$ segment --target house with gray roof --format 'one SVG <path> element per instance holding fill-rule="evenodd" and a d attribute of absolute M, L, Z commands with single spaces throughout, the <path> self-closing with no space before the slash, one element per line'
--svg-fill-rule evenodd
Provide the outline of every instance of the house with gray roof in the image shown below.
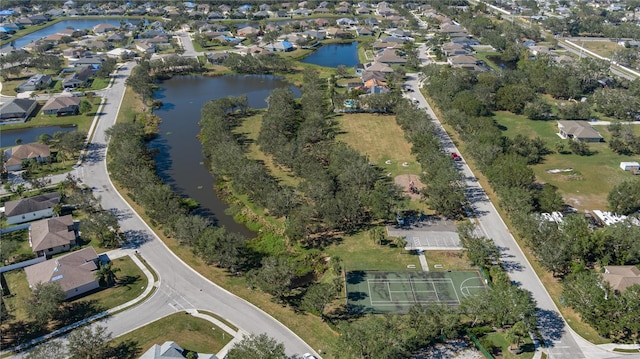
<path fill-rule="evenodd" d="M 49 257 L 55 254 L 66 252 L 77 244 L 78 232 L 71 215 L 66 215 L 61 217 L 54 217 L 40 220 L 32 223 L 29 229 L 29 243 L 34 253 L 37 257 L 45 256 Z"/>
<path fill-rule="evenodd" d="M 94 74 L 93 68 L 90 66 L 86 66 L 78 71 L 73 73 L 69 75 L 63 80 L 62 85 L 63 89 L 71 89 L 81 87 L 85 87 L 89 85 L 89 81 L 90 77 Z"/>
<path fill-rule="evenodd" d="M 39 283 L 58 283 L 65 294 L 67 299 L 84 294 L 100 287 L 94 272 L 98 269 L 98 256 L 94 248 L 90 246 L 83 249 L 33 265 L 25 267 L 25 271 L 29 285 L 32 289 Z"/>
<path fill-rule="evenodd" d="M 59 116 L 68 115 L 76 115 L 79 113 L 80 99 L 79 97 L 69 96 L 57 96 L 55 97 L 51 97 L 43 107 L 42 112 L 47 115 L 55 115 Z"/>
<path fill-rule="evenodd" d="M 17 88 L 17 92 L 34 91 L 43 89 L 49 86 L 52 81 L 52 77 L 48 75 L 41 74 L 37 74 L 32 76 L 26 81 L 20 84 Z"/>
<path fill-rule="evenodd" d="M 6 202 L 4 206 L 7 223 L 11 225 L 23 223 L 44 218 L 48 218 L 53 216 L 54 207 L 60 203 L 60 195 L 57 191 L 51 193 L 47 193 L 36 196 Z"/>
<path fill-rule="evenodd" d="M 0 108 L 0 123 L 22 123 L 26 121 L 31 115 L 37 106 L 37 101 L 32 99 L 20 99 L 16 98 L 4 103 Z"/>
<path fill-rule="evenodd" d="M 178 344 L 172 341 L 166 341 L 161 345 L 155 344 L 138 359 L 184 359 L 186 355 L 185 350 L 181 348 Z M 198 353 L 196 358 L 203 359 L 217 359 L 216 355 L 210 354 L 206 354 Z"/>
<path fill-rule="evenodd" d="M 26 144 L 23 144 L 12 147 L 4 151 L 4 159 L 5 161 L 4 166 L 6 171 L 8 172 L 21 170 L 25 160 L 34 160 L 41 163 L 47 161 L 50 155 L 50 150 L 48 145 L 36 143 L 30 143 Z"/>
<path fill-rule="evenodd" d="M 561 138 L 566 139 L 572 139 L 577 141 L 590 142 L 601 142 L 605 139 L 592 127 L 590 123 L 586 121 L 570 120 L 564 120 L 562 121 L 558 121 L 559 134 Z"/>

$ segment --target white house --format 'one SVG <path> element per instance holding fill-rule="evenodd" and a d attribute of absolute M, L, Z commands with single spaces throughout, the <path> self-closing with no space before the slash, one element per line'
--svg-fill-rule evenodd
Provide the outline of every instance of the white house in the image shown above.
<path fill-rule="evenodd" d="M 5 202 L 5 212 L 7 220 L 7 224 L 16 224 L 52 217 L 54 208 L 60 201 L 60 193 L 54 192 L 12 201 Z"/>

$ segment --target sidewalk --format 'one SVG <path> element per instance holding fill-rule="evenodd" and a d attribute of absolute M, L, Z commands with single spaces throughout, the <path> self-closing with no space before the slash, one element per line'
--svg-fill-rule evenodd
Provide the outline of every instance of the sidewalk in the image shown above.
<path fill-rule="evenodd" d="M 216 355 L 219 358 L 225 358 L 230 348 L 234 346 L 238 341 L 242 340 L 245 335 L 248 335 L 248 333 L 241 330 L 235 331 L 219 320 L 213 317 L 206 314 L 200 313 L 196 310 L 191 310 L 186 312 L 192 315 L 192 316 L 207 320 L 214 324 L 220 328 L 233 337 L 233 339 L 226 344 Z"/>
<path fill-rule="evenodd" d="M 135 254 L 134 250 L 117 249 L 102 254 L 108 256 L 111 260 L 127 256 L 129 256 L 144 273 L 148 281 L 147 286 L 141 295 L 125 303 L 77 322 L 59 329 L 48 334 L 12 348 L 7 349 L 0 352 L 0 356 L 4 356 L 13 352 L 19 352 L 34 346 L 42 342 L 59 336 L 77 328 L 108 316 L 133 306 L 146 299 L 153 289 L 156 284 L 151 273 Z"/>

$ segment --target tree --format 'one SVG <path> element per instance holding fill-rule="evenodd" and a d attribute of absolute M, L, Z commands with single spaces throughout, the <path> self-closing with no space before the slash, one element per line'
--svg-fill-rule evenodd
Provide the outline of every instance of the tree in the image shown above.
<path fill-rule="evenodd" d="M 385 228 L 381 226 L 378 226 L 374 228 L 370 230 L 369 229 L 368 235 L 370 239 L 375 243 L 373 244 L 381 245 L 382 241 L 386 239 L 386 233 Z"/>
<path fill-rule="evenodd" d="M 89 240 L 96 239 L 101 247 L 112 248 L 118 245 L 117 233 L 119 232 L 119 223 L 115 214 L 110 211 L 103 211 L 105 210 L 89 213 L 88 217 L 80 222 L 80 229 L 84 238 Z"/>
<path fill-rule="evenodd" d="M 523 321 L 519 321 L 506 331 L 506 337 L 510 344 L 515 345 L 519 348 L 524 338 L 526 338 L 528 334 L 528 330 L 526 325 Z"/>
<path fill-rule="evenodd" d="M 40 359 L 44 358 L 51 359 L 64 359 L 68 358 L 68 354 L 66 349 L 64 345 L 58 341 L 52 341 L 54 340 L 38 345 L 35 349 L 31 350 L 26 354 L 25 359 Z"/>
<path fill-rule="evenodd" d="M 79 109 L 80 113 L 84 114 L 88 114 L 93 108 L 92 104 L 90 103 L 86 100 L 82 100 L 80 104 Z"/>
<path fill-rule="evenodd" d="M 113 262 L 109 261 L 109 262 L 100 264 L 98 269 L 95 273 L 96 279 L 99 281 L 100 285 L 110 286 L 114 285 L 117 278 L 115 274 L 116 273 L 121 270 L 112 266 Z"/>
<path fill-rule="evenodd" d="M 252 359 L 256 358 L 267 359 L 284 359 L 288 358 L 285 352 L 285 348 L 283 344 L 270 337 L 265 333 L 257 335 L 253 334 L 249 336 L 244 336 L 242 340 L 234 344 L 229 351 L 227 355 L 228 359 Z"/>
<path fill-rule="evenodd" d="M 346 66 L 344 65 L 338 65 L 336 68 L 336 70 L 335 75 L 338 77 L 344 78 L 348 76 L 348 70 Z"/>
<path fill-rule="evenodd" d="M 621 214 L 628 215 L 640 209 L 640 180 L 627 180 L 615 186 L 609 193 L 607 199 L 609 206 L 609 208 L 612 212 Z"/>
<path fill-rule="evenodd" d="M 272 256 L 262 259 L 262 268 L 249 271 L 247 280 L 252 286 L 257 287 L 282 301 L 289 292 L 291 288 L 292 281 L 295 276 L 295 269 L 289 259 L 281 256 L 279 257 Z"/>
<path fill-rule="evenodd" d="M 324 310 L 327 304 L 335 297 L 336 289 L 331 284 L 325 283 L 315 283 L 310 286 L 305 293 L 302 299 L 301 308 L 318 315 L 324 320 Z"/>
<path fill-rule="evenodd" d="M 462 245 L 467 251 L 467 256 L 471 262 L 478 266 L 485 267 L 489 267 L 499 259 L 499 251 L 491 239 L 480 237 L 476 237 L 474 233 L 475 229 L 474 225 L 468 222 L 464 222 L 458 226 L 458 231 Z"/>
<path fill-rule="evenodd" d="M 107 331 L 105 327 L 98 325 L 94 326 L 88 326 L 72 331 L 68 336 L 68 345 L 67 349 L 71 359 L 105 359 L 110 358 L 109 351 L 109 347 L 108 343 L 112 338 L 111 333 Z"/>
<path fill-rule="evenodd" d="M 60 311 L 60 307 L 67 296 L 58 283 L 54 282 L 39 282 L 32 290 L 32 295 L 27 301 L 27 306 L 26 308 L 28 316 L 32 319 L 40 326 L 44 326 L 49 320 L 56 318 Z"/>

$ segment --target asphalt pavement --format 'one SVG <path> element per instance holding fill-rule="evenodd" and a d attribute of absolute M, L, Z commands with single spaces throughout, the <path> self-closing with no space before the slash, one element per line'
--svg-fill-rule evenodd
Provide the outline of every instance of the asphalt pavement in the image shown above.
<path fill-rule="evenodd" d="M 465 179 L 465 193 L 471 205 L 479 226 L 486 237 L 492 239 L 501 252 L 501 262 L 515 284 L 531 292 L 538 309 L 538 327 L 543 337 L 544 346 L 543 350 L 552 358 L 609 358 L 628 357 L 627 355 L 614 353 L 599 347 L 585 340 L 575 333 L 566 323 L 556 306 L 506 225 L 464 159 L 455 163 L 457 168 L 463 175 Z M 444 151 L 460 153 L 420 91 L 418 74 L 408 74 L 407 84 L 415 90 L 410 96 L 418 100 L 418 106 L 424 109 L 431 117 L 436 125 Z"/>
<path fill-rule="evenodd" d="M 107 141 L 105 131 L 114 124 L 125 92 L 125 81 L 136 63 L 128 62 L 117 74 L 112 86 L 103 92 L 106 100 L 99 119 L 95 124 L 95 129 L 82 162 L 75 171 L 85 184 L 95 189 L 96 197 L 99 197 L 103 208 L 114 212 L 117 216 L 122 230 L 132 247 L 136 248 L 149 265 L 156 271 L 159 279 L 156 284 L 157 290 L 149 299 L 137 306 L 96 323 L 104 326 L 116 337 L 172 313 L 184 310 L 205 310 L 215 313 L 245 332 L 254 334 L 265 333 L 284 344 L 288 355 L 298 355 L 316 352 L 294 333 L 278 321 L 250 303 L 218 286 L 205 278 L 187 265 L 171 252 L 114 188 L 109 178 L 106 166 Z"/>

